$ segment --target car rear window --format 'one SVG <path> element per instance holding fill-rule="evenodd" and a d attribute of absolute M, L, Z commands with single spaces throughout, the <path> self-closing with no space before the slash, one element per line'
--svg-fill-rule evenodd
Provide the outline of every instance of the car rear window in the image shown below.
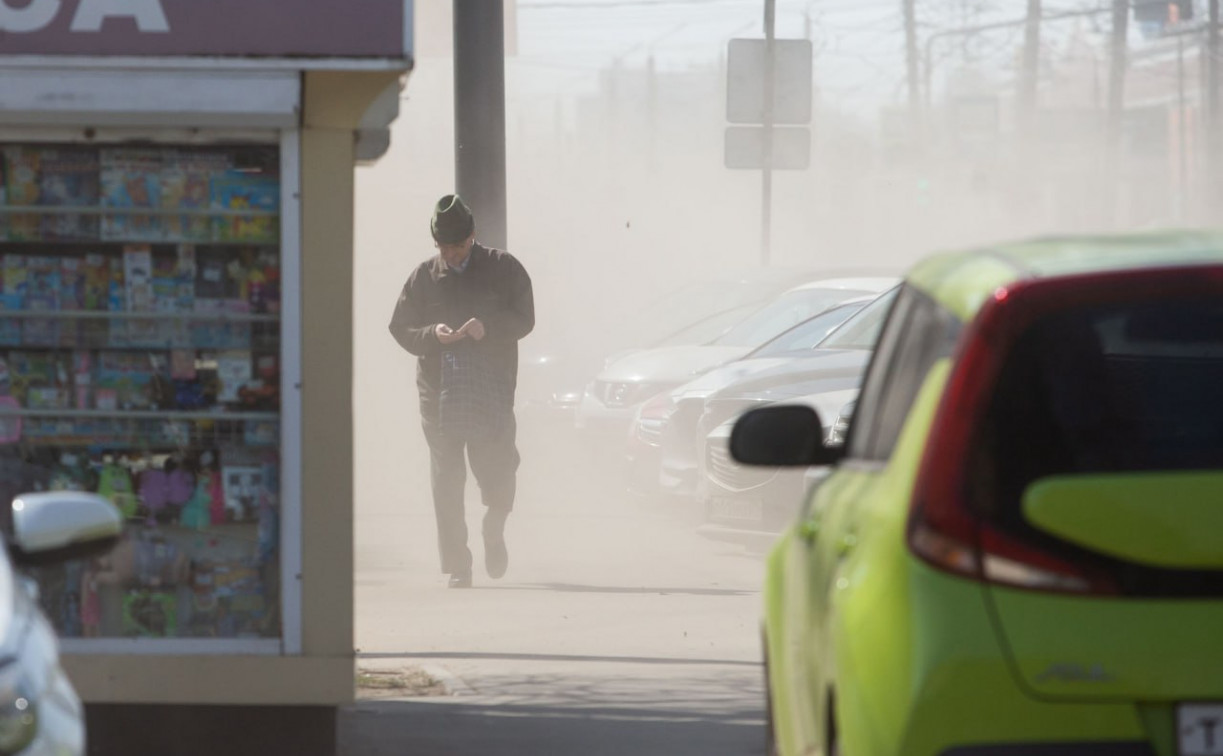
<path fill-rule="evenodd" d="M 995 514 L 1016 513 L 1023 490 L 1036 478 L 1054 474 L 1209 469 L 1223 466 L 1223 302 L 1202 299 L 1105 306 L 1064 312 L 1039 321 L 1018 342 L 1007 359 L 983 427 L 983 440 L 975 466 L 976 501 Z"/>

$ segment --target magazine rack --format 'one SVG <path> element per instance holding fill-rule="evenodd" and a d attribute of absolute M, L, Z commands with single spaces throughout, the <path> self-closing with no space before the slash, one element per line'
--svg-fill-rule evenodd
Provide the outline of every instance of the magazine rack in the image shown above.
<path fill-rule="evenodd" d="M 85 488 L 107 495 L 130 521 L 120 548 L 104 559 L 39 572 L 40 600 L 62 637 L 276 638 L 280 636 L 278 550 L 280 447 L 280 176 L 277 147 L 101 147 L 9 144 L 0 149 L 0 420 L 36 488 Z"/>

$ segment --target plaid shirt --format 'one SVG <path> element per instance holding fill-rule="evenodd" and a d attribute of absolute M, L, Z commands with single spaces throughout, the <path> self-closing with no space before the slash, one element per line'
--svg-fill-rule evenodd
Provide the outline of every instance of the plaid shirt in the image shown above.
<path fill-rule="evenodd" d="M 476 434 L 495 434 L 504 430 L 513 411 L 514 387 L 505 381 L 502 371 L 489 358 L 486 353 L 478 349 L 445 351 L 442 355 L 441 388 L 438 404 L 438 423 L 444 433 L 467 439 Z"/>

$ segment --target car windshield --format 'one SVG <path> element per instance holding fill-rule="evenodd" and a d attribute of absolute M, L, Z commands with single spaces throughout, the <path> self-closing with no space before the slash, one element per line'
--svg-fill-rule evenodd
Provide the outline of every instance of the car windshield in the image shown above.
<path fill-rule="evenodd" d="M 813 348 L 824 340 L 839 326 L 864 307 L 864 302 L 854 302 L 835 307 L 803 322 L 770 341 L 747 356 L 752 357 L 773 357 L 790 352 Z"/>
<path fill-rule="evenodd" d="M 648 303 L 628 316 L 618 327 L 625 331 L 625 336 L 636 345 L 649 343 L 652 336 L 658 333 L 679 335 L 689 328 L 698 328 L 707 321 L 722 325 L 710 334 L 706 331 L 696 331 L 706 337 L 694 342 L 685 335 L 680 343 L 707 343 L 743 317 L 743 310 L 750 312 L 769 300 L 784 286 L 774 280 L 719 280 L 693 282 Z"/>
<path fill-rule="evenodd" d="M 898 286 L 886 292 L 861 310 L 833 332 L 817 346 L 821 348 L 870 350 L 874 348 L 884 321 L 899 290 Z"/>
<path fill-rule="evenodd" d="M 869 296 L 872 292 L 851 290 L 811 288 L 787 292 L 755 312 L 729 330 L 715 341 L 716 345 L 747 347 L 756 347 L 761 345 L 799 323 L 853 298 Z"/>
<path fill-rule="evenodd" d="M 691 324 L 653 344 L 657 347 L 673 346 L 702 345 L 711 343 L 757 309 L 760 305 L 746 305 L 717 313 Z"/>

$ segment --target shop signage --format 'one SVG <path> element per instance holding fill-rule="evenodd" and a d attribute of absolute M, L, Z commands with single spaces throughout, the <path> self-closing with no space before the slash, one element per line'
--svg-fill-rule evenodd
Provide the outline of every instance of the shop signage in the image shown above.
<path fill-rule="evenodd" d="M 71 32 L 99 32 L 107 18 L 125 18 L 135 22 L 137 30 L 141 32 L 168 32 L 169 28 L 160 0 L 80 0 L 69 26 Z M 33 33 L 47 28 L 62 10 L 62 0 L 34 0 L 24 7 L 15 7 L 10 4 L 11 0 L 0 0 L 0 31 L 16 33 Z"/>
<path fill-rule="evenodd" d="M 411 0 L 201 0 L 0 0 L 0 54 L 47 55 L 110 55 L 299 57 L 402 57 L 410 50 Z"/>

